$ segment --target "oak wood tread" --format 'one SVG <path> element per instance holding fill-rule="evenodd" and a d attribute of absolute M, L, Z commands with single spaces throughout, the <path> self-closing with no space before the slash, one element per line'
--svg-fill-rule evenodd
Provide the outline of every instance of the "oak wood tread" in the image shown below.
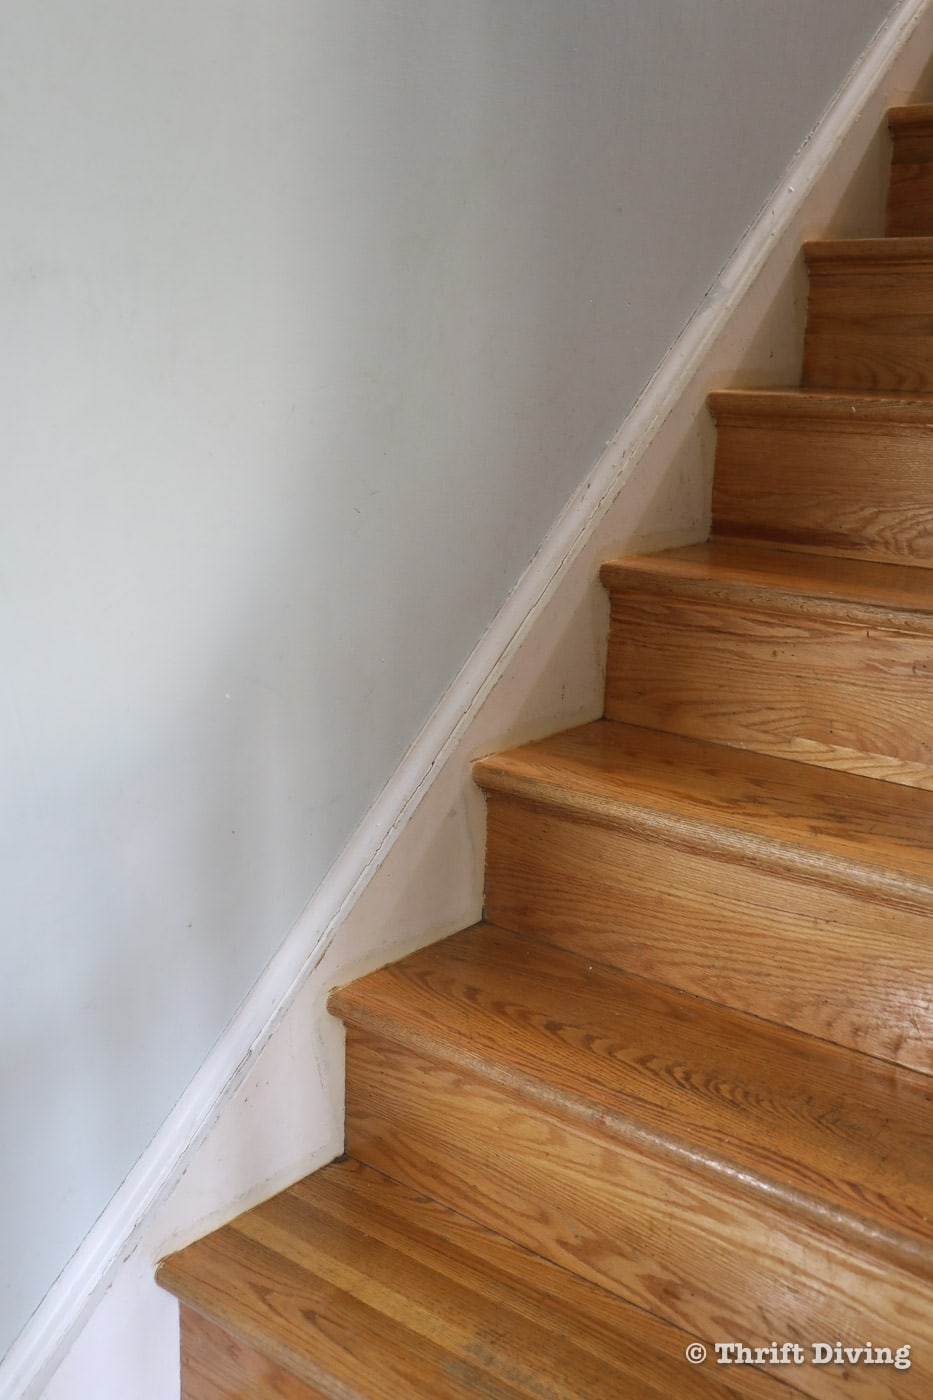
<path fill-rule="evenodd" d="M 933 135 L 933 103 L 917 103 L 889 108 L 887 114 L 888 124 L 893 134 L 898 135 L 902 133 L 909 135 L 918 134 Z"/>
<path fill-rule="evenodd" d="M 929 234 L 933 229 L 933 108 L 929 103 L 913 107 L 894 108 L 889 113 L 889 126 L 892 138 L 892 159 L 887 204 L 886 235 L 896 237 Z"/>
<path fill-rule="evenodd" d="M 612 719 L 933 791 L 933 718 L 929 703 L 929 678 L 933 671 L 933 573 L 928 569 L 721 541 L 605 565 L 602 574 L 612 596 L 604 714 Z"/>
<path fill-rule="evenodd" d="M 748 1367 L 725 1376 L 713 1367 L 691 1367 L 683 1356 L 691 1335 L 633 1307 L 391 1179 L 348 1159 L 331 1165 L 160 1264 L 158 1281 L 198 1314 L 221 1328 L 239 1357 L 244 1349 L 261 1359 L 258 1387 L 247 1390 L 243 1371 L 230 1387 L 203 1392 L 232 1400 L 266 1400 L 270 1395 L 323 1397 L 332 1400 L 524 1400 L 614 1400 L 626 1394 L 668 1400 L 670 1396 L 775 1398 L 790 1394 L 787 1387 Z M 217 1363 L 217 1346 L 203 1364 Z"/>
<path fill-rule="evenodd" d="M 489 920 L 700 996 L 933 1075 L 933 885 L 927 834 L 933 827 L 930 793 L 605 720 L 479 762 L 475 772 L 487 795 L 486 916 Z"/>
<path fill-rule="evenodd" d="M 713 535 L 886 563 L 933 567 L 933 396 L 861 391 L 805 390 L 761 391 L 725 390 L 710 395 L 709 406 L 718 426 L 713 495 Z"/>
<path fill-rule="evenodd" d="M 568 810 L 579 818 L 640 829 L 690 844 L 710 845 L 758 863 L 776 863 L 792 870 L 806 869 L 830 882 L 851 885 L 876 897 L 907 898 L 929 907 L 933 894 L 933 853 L 927 835 L 933 828 L 933 793 L 887 784 L 847 773 L 816 770 L 802 763 L 602 720 L 478 761 L 473 772 L 481 788 Z"/>
<path fill-rule="evenodd" d="M 842 241 L 830 240 L 806 244 L 804 249 L 809 275 L 809 296 L 801 382 L 808 387 L 885 390 L 899 394 L 933 391 L 930 350 L 933 337 L 933 238 L 926 229 L 922 234 Z"/>
<path fill-rule="evenodd" d="M 793 613 L 832 618 L 867 626 L 884 626 L 927 633 L 933 630 L 933 579 L 929 571 L 908 565 L 839 558 L 716 539 L 709 543 L 604 563 L 600 577 L 611 594 L 631 585 L 641 590 L 723 601 L 735 606 L 750 604 Z"/>
<path fill-rule="evenodd" d="M 867 238 L 811 240 L 803 244 L 803 254 L 811 273 L 823 274 L 837 272 L 856 276 L 862 271 L 874 273 L 892 268 L 908 268 L 928 270 L 933 268 L 933 235 L 906 235 Z"/>
<path fill-rule="evenodd" d="M 722 1184 L 727 1193 L 751 1194 L 891 1262 L 933 1280 L 933 1180 L 929 1168 L 933 1136 L 933 1086 L 929 1078 L 632 976 L 531 939 L 483 923 L 331 995 L 331 1009 L 352 1027 L 493 1080 L 519 1097 L 540 1101 L 548 1111 L 592 1128 Z"/>
<path fill-rule="evenodd" d="M 933 393 L 899 393 L 881 390 L 858 389 L 847 392 L 842 390 L 788 387 L 781 389 L 722 389 L 711 392 L 708 397 L 710 411 L 718 424 L 750 420 L 755 421 L 766 420 L 769 431 L 804 420 L 832 421 L 835 431 L 849 429 L 861 431 L 864 422 L 933 426 Z"/>

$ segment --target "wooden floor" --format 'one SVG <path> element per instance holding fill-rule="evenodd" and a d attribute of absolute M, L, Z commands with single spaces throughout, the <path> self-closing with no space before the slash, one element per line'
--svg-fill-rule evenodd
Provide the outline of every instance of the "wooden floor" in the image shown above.
<path fill-rule="evenodd" d="M 333 995 L 330 1008 L 347 1026 L 347 1157 L 160 1264 L 159 1281 L 181 1300 L 184 1400 L 606 1400 L 704 1396 L 927 1399 L 933 1391 L 933 106 L 891 112 L 894 151 L 885 238 L 807 244 L 811 299 L 800 389 L 716 392 L 709 403 L 719 429 L 710 543 L 603 566 L 611 611 L 604 720 L 481 761 L 474 770 L 488 809 L 485 921 Z"/>

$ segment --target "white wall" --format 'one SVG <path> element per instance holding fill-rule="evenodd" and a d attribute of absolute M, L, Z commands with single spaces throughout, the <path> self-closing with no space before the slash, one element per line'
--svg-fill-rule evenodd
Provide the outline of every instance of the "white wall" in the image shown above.
<path fill-rule="evenodd" d="M 192 6 L 173 0 L 6 0 L 0 22 L 3 511 L 0 515 L 1 766 L 0 1193 L 0 1352 L 10 1342 L 142 1151 L 336 856 L 545 532 L 697 304 L 887 8 L 888 0 L 204 0 Z"/>

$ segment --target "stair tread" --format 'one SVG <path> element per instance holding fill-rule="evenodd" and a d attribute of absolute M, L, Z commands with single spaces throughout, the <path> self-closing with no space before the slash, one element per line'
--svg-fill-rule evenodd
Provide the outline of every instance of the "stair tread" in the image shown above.
<path fill-rule="evenodd" d="M 933 394 L 832 390 L 732 390 L 712 392 L 707 403 L 718 426 L 712 509 L 714 537 L 754 541 L 782 548 L 925 568 L 933 567 L 933 499 L 929 487 L 933 462 Z"/>
<path fill-rule="evenodd" d="M 812 616 L 817 610 L 850 617 L 863 614 L 879 622 L 883 616 L 898 624 L 928 629 L 933 618 L 933 577 L 930 570 L 902 564 L 833 557 L 740 542 L 714 540 L 709 543 L 608 562 L 602 566 L 601 579 L 611 592 L 632 584 L 657 590 L 677 590 L 785 609 L 804 610 Z"/>
<path fill-rule="evenodd" d="M 929 128 L 933 131 L 933 104 L 927 103 L 917 103 L 909 105 L 892 107 L 888 110 L 887 117 L 889 126 L 895 134 L 902 132 L 909 135 L 912 131 Z"/>
<path fill-rule="evenodd" d="M 875 266 L 881 269 L 889 265 L 894 266 L 912 263 L 922 265 L 933 261 L 933 236 L 912 234 L 904 236 L 883 236 L 867 238 L 833 239 L 821 239 L 805 242 L 803 246 L 804 257 L 811 270 L 820 269 L 821 265 L 839 264 L 849 270 L 860 265 L 868 267 Z"/>
<path fill-rule="evenodd" d="M 830 419 L 849 426 L 857 426 L 863 419 L 873 423 L 933 424 L 933 392 L 896 393 L 892 391 L 861 389 L 845 392 L 833 389 L 805 389 L 788 387 L 781 389 L 724 389 L 711 392 L 707 402 L 717 423 L 739 418 L 764 416 L 768 418 L 768 429 L 781 424 L 772 422 L 776 415 L 788 419 L 807 418 Z"/>
<path fill-rule="evenodd" d="M 720 842 L 754 860 L 764 849 L 788 861 L 801 860 L 832 878 L 862 882 L 872 890 L 928 901 L 933 890 L 933 852 L 925 834 L 933 829 L 933 792 L 878 781 L 845 772 L 821 769 L 799 762 L 605 720 L 600 720 L 479 761 L 473 769 L 479 785 L 530 800 L 559 805 L 600 820 L 632 822 L 653 831 L 668 831 L 682 839 Z"/>
<path fill-rule="evenodd" d="M 425 1053 L 451 1058 L 610 1136 L 636 1141 L 648 1150 L 764 1196 L 830 1230 L 841 1231 L 906 1267 L 933 1274 L 933 1177 L 929 1169 L 933 1132 L 933 1083 L 925 1076 L 599 964 L 525 936 L 480 924 L 331 995 L 331 1008 L 352 1024 Z"/>
<path fill-rule="evenodd" d="M 546 1396 L 554 1400 L 609 1400 L 634 1391 L 645 1397 L 777 1397 L 790 1392 L 777 1381 L 747 1366 L 725 1378 L 711 1367 L 691 1366 L 683 1356 L 690 1334 L 632 1306 L 379 1173 L 348 1159 L 333 1164 L 166 1260 L 159 1266 L 158 1282 L 324 1396 L 340 1400 L 428 1400 L 496 1397 L 507 1400 Z"/>

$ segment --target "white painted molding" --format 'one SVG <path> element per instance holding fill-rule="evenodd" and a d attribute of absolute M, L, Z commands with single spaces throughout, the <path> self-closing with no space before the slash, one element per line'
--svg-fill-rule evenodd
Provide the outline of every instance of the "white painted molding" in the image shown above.
<path fill-rule="evenodd" d="M 653 441 L 689 386 L 716 369 L 715 350 L 735 313 L 778 248 L 804 217 L 808 200 L 847 142 L 847 162 L 853 169 L 874 138 L 887 83 L 898 82 L 907 92 L 920 76 L 933 45 L 933 0 L 903 0 L 867 49 L 777 189 L 584 482 L 571 499 L 497 615 L 285 941 L 160 1130 L 47 1295 L 0 1366 L 0 1400 L 35 1400 L 121 1265 L 132 1254 L 148 1221 L 177 1186 L 192 1156 L 244 1082 L 310 974 L 321 961 L 339 928 L 395 845 L 438 776 L 468 739 L 474 720 Z M 858 122 L 870 109 L 873 114 L 859 135 Z"/>

